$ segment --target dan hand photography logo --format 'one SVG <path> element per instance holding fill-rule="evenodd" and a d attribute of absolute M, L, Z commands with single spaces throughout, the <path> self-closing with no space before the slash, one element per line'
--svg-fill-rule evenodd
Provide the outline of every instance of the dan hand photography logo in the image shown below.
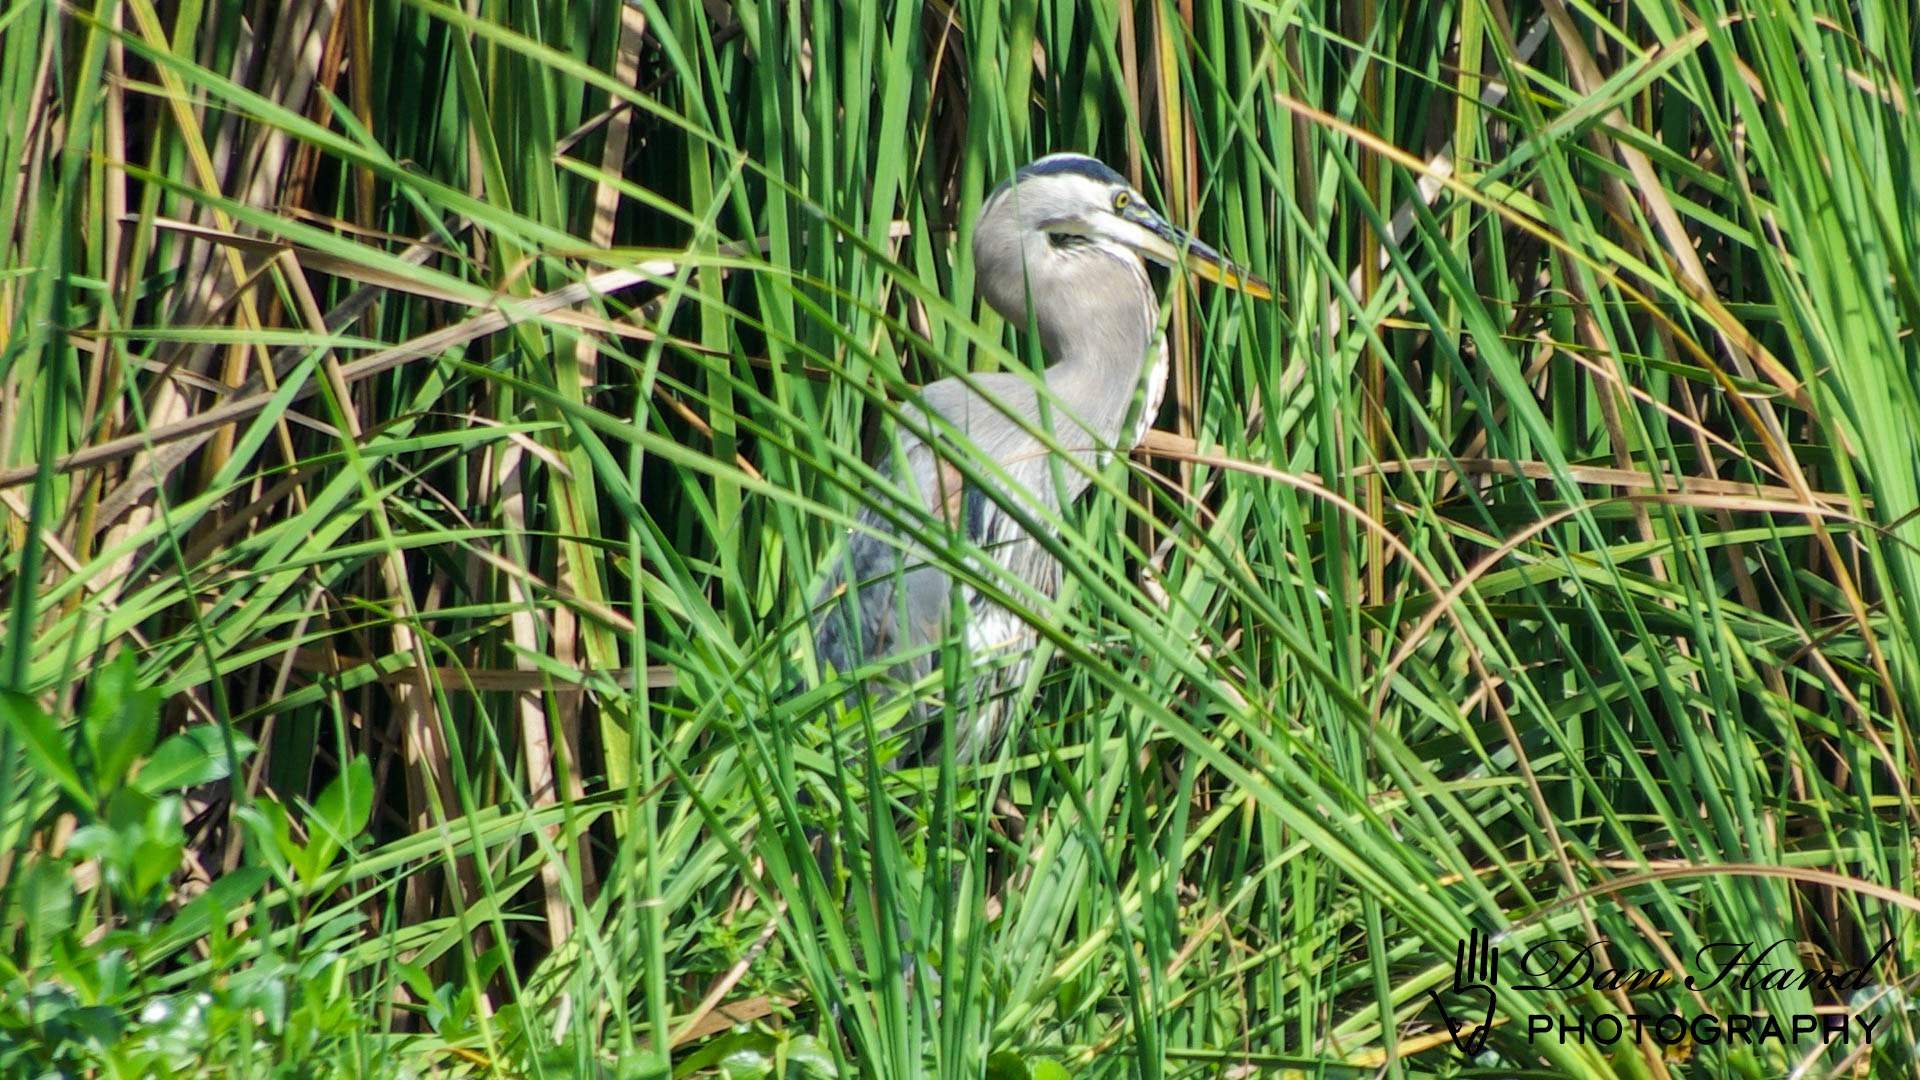
<path fill-rule="evenodd" d="M 1732 941 L 1712 942 L 1699 947 L 1686 971 L 1606 967 L 1603 953 L 1610 940 L 1545 939 L 1527 948 L 1517 961 L 1520 980 L 1509 984 L 1513 991 L 1570 991 L 1588 987 L 1605 992 L 1650 993 L 1676 986 L 1698 993 L 1718 988 L 1749 991 L 1804 990 L 1843 1001 L 1871 984 L 1873 971 L 1893 948 L 1889 938 L 1863 964 L 1849 968 L 1793 966 L 1794 943 L 1784 939 L 1767 944 Z M 1527 1041 L 1589 1042 L 1604 1048 L 1626 1039 L 1663 1046 L 1730 1044 L 1872 1043 L 1875 1028 L 1883 1017 L 1843 1011 L 1793 1014 L 1638 1011 L 1580 1016 L 1534 1013 L 1525 1017 Z M 1501 979 L 1501 957 L 1491 938 L 1475 929 L 1457 945 L 1453 977 L 1447 1001 L 1437 989 L 1428 991 L 1455 1047 L 1469 1060 L 1481 1055 L 1494 1024 L 1496 991 Z"/>
<path fill-rule="evenodd" d="M 1470 930 L 1468 938 L 1460 942 L 1457 947 L 1452 990 L 1456 998 L 1484 996 L 1484 1011 L 1471 1017 L 1478 1023 L 1470 1028 L 1466 1017 L 1457 1022 L 1436 991 L 1429 989 L 1429 994 L 1443 1019 L 1455 1046 L 1469 1059 L 1479 1056 L 1492 1029 L 1495 1006 L 1495 986 L 1498 980 L 1498 950 L 1492 946 L 1490 938 L 1476 930 Z"/>

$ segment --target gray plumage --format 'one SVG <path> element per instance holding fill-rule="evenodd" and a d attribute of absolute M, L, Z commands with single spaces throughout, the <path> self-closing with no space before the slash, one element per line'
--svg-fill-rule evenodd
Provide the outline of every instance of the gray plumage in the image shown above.
<path fill-rule="evenodd" d="M 1158 409 L 1166 378 L 1166 343 L 1156 334 L 1158 305 L 1142 256 L 1169 265 L 1182 263 L 1216 280 L 1264 296 L 1264 286 L 1225 265 L 1216 252 L 1168 226 L 1118 174 L 1092 157 L 1058 153 L 1031 163 L 994 191 L 982 205 L 972 241 L 977 283 L 989 305 L 1018 327 L 1034 326 L 1050 364 L 1045 372 L 1048 417 L 1042 422 L 1040 394 L 1027 377 L 1009 372 L 943 379 L 921 388 L 921 404 L 963 435 L 981 457 L 995 462 L 1035 514 L 1076 498 L 1090 482 L 1085 471 L 1062 462 L 1056 486 L 1047 443 L 1027 429 L 1052 430 L 1054 444 L 1096 468 L 1107 453 L 1137 446 Z M 889 668 L 893 677 L 907 684 L 933 671 L 950 603 L 950 576 L 924 553 L 872 535 L 892 531 L 883 515 L 866 509 L 844 555 L 837 556 L 817 601 L 816 655 L 821 664 L 844 673 L 867 659 L 905 656 Z M 954 445 L 934 450 L 904 429 L 899 436 L 909 484 L 936 519 L 943 517 L 1016 579 L 1051 598 L 1061 580 L 1058 562 L 988 495 L 969 486 L 949 460 L 966 451 Z M 973 678 L 973 710 L 954 736 L 961 760 L 983 757 L 1001 735 L 1013 692 L 1023 683 L 1037 634 L 1023 620 L 964 585 L 966 656 L 986 674 Z M 938 436 L 943 426 L 929 418 L 926 426 Z"/>

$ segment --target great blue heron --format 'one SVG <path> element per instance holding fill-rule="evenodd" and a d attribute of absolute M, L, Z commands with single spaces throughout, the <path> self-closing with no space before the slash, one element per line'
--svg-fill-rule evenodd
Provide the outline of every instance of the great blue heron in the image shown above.
<path fill-rule="evenodd" d="M 936 434 L 950 424 L 1039 507 L 1051 510 L 1079 495 L 1090 482 L 1086 471 L 1063 464 L 1056 485 L 1047 442 L 1032 431 L 1051 429 L 1054 446 L 1083 457 L 1133 449 L 1144 436 L 1159 406 L 1166 379 L 1166 343 L 1158 333 L 1159 304 L 1143 260 L 1179 267 L 1264 299 L 1271 295 L 1265 284 L 1228 264 L 1218 252 L 1170 225 L 1114 170 L 1090 156 L 1059 152 L 1030 163 L 993 191 L 981 208 L 972 240 L 977 282 L 989 305 L 1017 326 L 1035 326 L 1049 362 L 1044 395 L 1019 373 L 1004 372 L 938 380 L 921 388 L 922 405 L 945 420 L 928 424 Z M 933 671 L 952 594 L 948 574 L 924 553 L 876 535 L 892 532 L 885 517 L 868 509 L 820 595 L 815 656 L 844 674 L 864 660 L 900 656 L 892 675 L 909 684 Z M 939 452 L 904 431 L 899 440 L 911 490 L 1011 573 L 1050 598 L 1061 579 L 1058 562 L 991 498 L 963 483 L 951 446 Z M 966 655 L 993 675 L 968 681 L 980 691 L 970 722 L 954 733 L 958 757 L 975 760 L 997 740 L 1006 714 L 1005 691 L 1021 684 L 1036 634 L 1022 619 L 966 586 Z"/>

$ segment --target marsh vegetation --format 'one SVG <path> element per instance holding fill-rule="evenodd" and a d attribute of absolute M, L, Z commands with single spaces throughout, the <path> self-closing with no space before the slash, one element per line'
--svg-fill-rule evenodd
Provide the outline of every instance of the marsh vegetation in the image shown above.
<path fill-rule="evenodd" d="M 1913 8 L 1900 2 L 1136 3 L 382 0 L 20 0 L 0 6 L 0 679 L 0 1073 L 25 1076 L 1662 1077 L 1912 1076 L 1914 1068 L 1916 702 L 1920 702 L 1920 124 Z M 953 373 L 1035 368 L 1046 358 L 978 300 L 967 238 L 982 197 L 1023 162 L 1062 148 L 1100 155 L 1164 211 L 1273 283 L 1276 303 L 1164 281 L 1173 371 L 1154 433 L 1042 525 L 1067 574 L 1055 604 L 972 574 L 1039 631 L 1038 656 L 995 755 L 888 758 L 905 695 L 855 696 L 811 670 L 809 604 L 856 515 L 868 507 L 961 572 L 978 563 L 941 516 L 909 510 L 877 462 L 922 385 Z M 1681 971 L 1713 943 L 1752 942 L 1784 970 L 1860 970 L 1857 986 L 1719 980 L 1698 990 L 1520 989 L 1512 960 L 1553 938 L 1617 971 Z M 1526 1019 L 1640 1012 L 1874 1020 L 1873 1042 L 1534 1039 Z M 1454 970 L 1468 931 L 1496 932 L 1509 977 L 1478 986 Z M 1504 1018 L 1465 1060 L 1437 1008 Z"/>

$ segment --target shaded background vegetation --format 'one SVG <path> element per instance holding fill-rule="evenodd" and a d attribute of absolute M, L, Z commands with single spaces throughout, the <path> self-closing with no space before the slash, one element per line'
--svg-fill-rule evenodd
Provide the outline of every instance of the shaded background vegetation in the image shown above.
<path fill-rule="evenodd" d="M 612 1075 L 1244 1076 L 1248 1075 L 1895 1076 L 1913 1072 L 1914 838 L 1920 278 L 1914 11 L 1898 3 L 1332 4 L 731 3 L 17 1 L 0 7 L 0 481 L 6 726 L 0 728 L 0 1061 L 9 1072 Z M 1025 160 L 1061 148 L 1102 155 L 1163 209 L 1275 283 L 1277 304 L 1168 283 L 1175 375 L 1156 432 L 1050 528 L 1071 573 L 1057 606 L 1001 588 L 1045 638 L 1011 741 L 993 761 L 893 763 L 845 750 L 902 709 L 816 680 L 804 632 L 821 567 L 864 504 L 959 564 L 964 547 L 864 465 L 921 382 L 1044 359 L 974 299 L 967 235 L 982 196 Z M 1601 941 L 1611 965 L 1690 968 L 1704 942 L 1788 940 L 1772 962 L 1811 970 L 1875 962 L 1849 993 L 1719 985 L 1705 992 L 1499 991 L 1504 1026 L 1463 1063 L 1433 1007 L 1468 928 L 1500 932 L 1508 963 L 1544 940 Z M 1531 1042 L 1527 1014 L 1809 1011 L 1879 1018 L 1872 1048 Z"/>

